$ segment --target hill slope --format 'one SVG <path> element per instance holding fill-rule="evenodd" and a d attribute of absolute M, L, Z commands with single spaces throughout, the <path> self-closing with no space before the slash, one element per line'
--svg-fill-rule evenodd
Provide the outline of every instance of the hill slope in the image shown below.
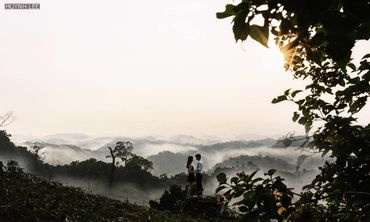
<path fill-rule="evenodd" d="M 5 167 L 0 161 L 0 221 L 8 221 L 12 222 L 25 221 L 44 221 L 53 222 L 76 221 L 80 222 L 95 221 L 165 221 L 197 221 L 186 215 L 180 215 L 163 212 L 143 207 L 97 195 L 88 194 L 77 188 L 66 187 L 54 182 L 49 182 L 45 180 L 23 172 L 23 170 L 17 166 L 17 162 L 11 161 Z"/>

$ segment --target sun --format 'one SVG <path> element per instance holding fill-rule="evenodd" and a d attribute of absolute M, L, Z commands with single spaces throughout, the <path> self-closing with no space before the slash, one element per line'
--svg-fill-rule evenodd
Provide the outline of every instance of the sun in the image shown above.
<path fill-rule="evenodd" d="M 285 61 L 284 58 L 284 54 L 277 45 L 276 45 L 274 40 L 272 39 L 270 39 L 268 43 L 269 47 L 269 56 L 268 63 L 272 66 L 280 69 L 284 68 Z"/>

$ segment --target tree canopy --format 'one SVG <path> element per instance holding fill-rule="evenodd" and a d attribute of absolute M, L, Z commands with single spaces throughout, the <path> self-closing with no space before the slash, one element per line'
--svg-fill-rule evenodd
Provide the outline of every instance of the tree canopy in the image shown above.
<path fill-rule="evenodd" d="M 284 94 L 272 100 L 273 104 L 284 101 L 291 101 L 297 105 L 298 110 L 293 113 L 292 120 L 304 126 L 307 139 L 303 146 L 329 155 L 335 160 L 326 164 L 320 168 L 321 173 L 304 189 L 301 200 L 296 203 L 296 207 L 301 206 L 315 216 L 315 220 L 330 221 L 360 221 L 370 218 L 370 194 L 367 189 L 370 184 L 370 124 L 358 124 L 357 115 L 365 105 L 370 94 L 370 54 L 364 54 L 359 64 L 352 63 L 352 51 L 356 42 L 360 40 L 368 40 L 370 36 L 370 0 L 243 0 L 235 4 L 228 4 L 223 12 L 216 13 L 219 19 L 232 17 L 234 38 L 243 41 L 250 37 L 267 47 L 268 40 L 272 35 L 285 57 L 285 69 L 291 71 L 294 77 L 298 79 L 307 79 L 311 82 L 303 89 L 287 89 Z"/>

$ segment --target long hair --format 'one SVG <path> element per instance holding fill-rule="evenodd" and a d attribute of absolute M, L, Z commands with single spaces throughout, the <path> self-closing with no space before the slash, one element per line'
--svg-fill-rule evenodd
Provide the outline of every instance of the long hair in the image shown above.
<path fill-rule="evenodd" d="M 193 160 L 193 156 L 188 156 L 187 165 L 186 163 L 186 168 L 188 168 L 189 164 L 191 164 Z"/>

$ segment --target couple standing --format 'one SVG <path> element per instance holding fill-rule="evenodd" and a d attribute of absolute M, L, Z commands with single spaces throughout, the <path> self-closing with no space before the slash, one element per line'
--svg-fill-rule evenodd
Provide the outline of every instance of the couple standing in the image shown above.
<path fill-rule="evenodd" d="M 201 155 L 200 154 L 196 154 L 195 156 L 197 161 L 196 166 L 196 168 L 195 169 L 192 163 L 193 163 L 193 156 L 188 156 L 186 167 L 188 171 L 188 175 L 187 179 L 188 185 L 186 196 L 191 198 L 192 192 L 193 183 L 196 182 L 197 191 L 197 195 L 200 196 L 202 196 L 203 189 L 202 182 L 202 177 L 203 163 L 201 159 Z"/>

